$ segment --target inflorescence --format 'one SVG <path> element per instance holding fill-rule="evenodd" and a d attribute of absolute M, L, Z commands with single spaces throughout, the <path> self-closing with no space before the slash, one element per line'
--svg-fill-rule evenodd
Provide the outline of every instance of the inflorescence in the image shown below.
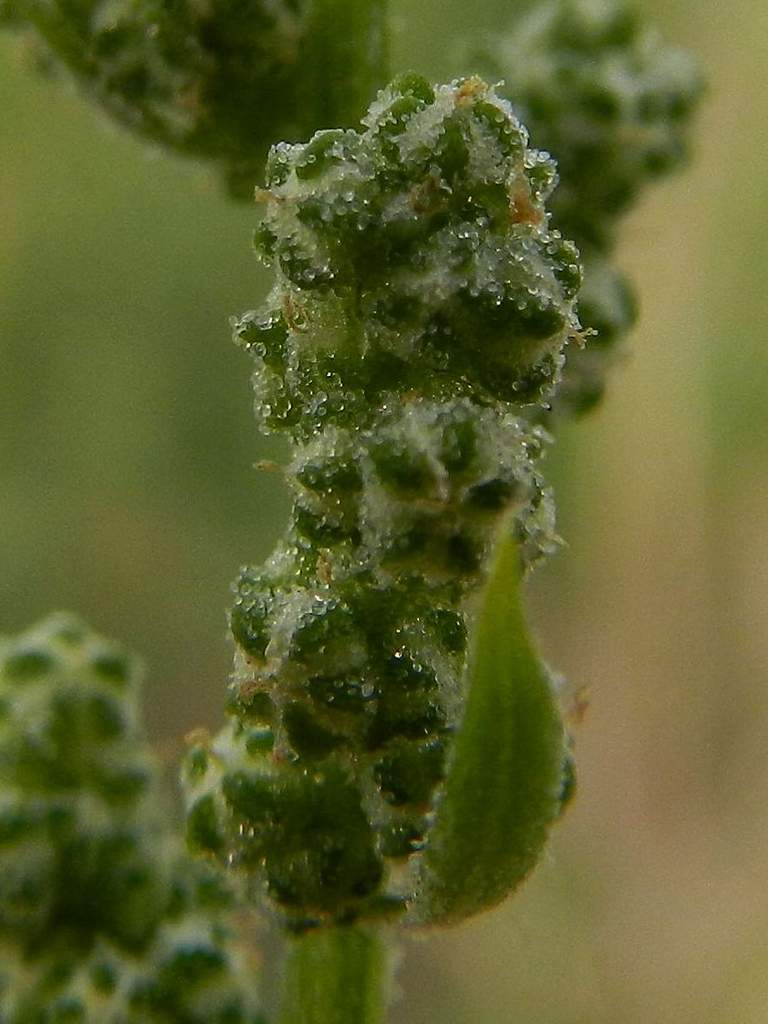
<path fill-rule="evenodd" d="M 319 127 L 356 123 L 375 89 L 385 83 L 387 51 L 384 0 L 227 0 L 160 2 L 156 0 L 0 0 L 0 17 L 34 29 L 43 46 L 41 59 L 64 66 L 109 115 L 144 137 L 168 149 L 207 161 L 220 170 L 230 194 L 251 201 L 254 185 L 262 179 L 265 158 L 270 145 L 279 138 L 302 138 Z"/>
<path fill-rule="evenodd" d="M 552 411 L 583 412 L 599 399 L 609 358 L 636 317 L 633 290 L 612 262 L 618 222 L 646 185 L 680 164 L 686 154 L 686 129 L 702 87 L 688 57 L 662 46 L 630 7 L 590 0 L 541 3 L 475 57 L 483 74 L 436 87 L 409 73 L 381 91 L 356 129 L 367 101 L 386 78 L 385 0 L 181 0 L 0 0 L 0 20 L 33 26 L 47 49 L 112 116 L 164 147 L 207 160 L 222 173 L 231 194 L 264 202 L 256 249 L 275 274 L 267 304 L 234 322 L 235 339 L 254 359 L 255 412 L 260 429 L 289 439 L 292 514 L 285 534 L 266 564 L 241 570 L 229 622 L 236 650 L 227 724 L 215 738 L 197 736 L 184 767 L 190 847 L 211 862 L 203 867 L 175 847 L 161 821 L 155 781 L 136 716 L 137 667 L 129 657 L 70 617 L 55 616 L 0 649 L 0 1020 L 15 1024 L 76 1021 L 111 1024 L 258 1024 L 248 965 L 233 937 L 231 898 L 213 864 L 233 869 L 256 901 L 265 895 L 292 930 L 400 915 L 429 887 L 427 850 L 466 697 L 468 650 L 477 598 L 499 530 L 513 530 L 524 567 L 548 553 L 556 543 L 553 503 L 539 469 Z M 573 788 L 569 757 L 562 767 L 562 799 Z"/>
<path fill-rule="evenodd" d="M 147 753 L 136 713 L 138 675 L 136 663 L 123 650 L 97 636 L 72 616 L 56 615 L 18 637 L 0 642 L 0 950 L 0 1020 L 9 1024 L 260 1024 L 253 993 L 252 967 L 232 936 L 232 899 L 219 878 L 178 849 L 163 822 L 157 798 L 154 767 Z"/>
<path fill-rule="evenodd" d="M 373 916 L 407 905 L 463 700 L 462 679 L 471 609 L 500 519 L 512 516 L 527 561 L 534 560 L 553 543 L 551 502 L 536 465 L 547 437 L 522 417 L 524 406 L 547 399 L 556 386 L 565 348 L 579 333 L 575 302 L 581 280 L 578 252 L 549 222 L 545 206 L 556 178 L 553 162 L 535 150 L 507 102 L 476 77 L 435 88 L 410 74 L 397 79 L 371 106 L 361 130 L 319 132 L 307 145 L 277 145 L 270 155 L 259 251 L 275 267 L 276 285 L 265 308 L 236 322 L 235 336 L 255 357 L 256 416 L 265 430 L 286 432 L 295 447 L 289 473 L 295 503 L 288 532 L 266 565 L 242 571 L 230 623 L 238 652 L 229 723 L 217 738 L 193 747 L 186 766 L 192 844 L 236 867 L 256 890 L 263 886 L 294 927 Z"/>
<path fill-rule="evenodd" d="M 702 81 L 694 60 L 685 52 L 667 45 L 634 7 L 620 0 L 552 0 L 535 6 L 509 33 L 496 36 L 474 60 L 490 81 L 503 80 L 500 88 L 531 132 L 538 146 L 550 152 L 557 162 L 559 181 L 549 205 L 553 224 L 579 245 L 586 277 L 579 299 L 579 316 L 590 335 L 586 347 L 569 349 L 567 368 L 555 403 L 560 410 L 577 414 L 591 409 L 603 394 L 606 370 L 621 342 L 636 321 L 636 302 L 632 285 L 611 262 L 619 222 L 647 186 L 679 167 L 688 155 L 687 135 L 692 115 L 702 92 Z"/>

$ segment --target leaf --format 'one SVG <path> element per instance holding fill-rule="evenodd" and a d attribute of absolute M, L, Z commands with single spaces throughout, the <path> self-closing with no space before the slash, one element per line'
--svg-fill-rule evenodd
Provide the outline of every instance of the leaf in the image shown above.
<path fill-rule="evenodd" d="M 415 924 L 451 924 L 499 903 L 522 882 L 540 858 L 551 824 L 559 814 L 566 752 L 564 729 L 549 675 L 536 654 L 528 634 L 522 606 L 519 548 L 510 531 L 500 541 L 476 621 L 469 662 L 465 713 L 455 740 L 453 756 L 422 862 L 422 888 L 409 914 Z"/>

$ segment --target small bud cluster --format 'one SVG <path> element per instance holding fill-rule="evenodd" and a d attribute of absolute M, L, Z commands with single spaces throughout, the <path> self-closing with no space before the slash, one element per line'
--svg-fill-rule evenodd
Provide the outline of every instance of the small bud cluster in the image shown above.
<path fill-rule="evenodd" d="M 275 139 L 302 137 L 319 126 L 356 123 L 374 89 L 383 83 L 385 53 L 383 0 L 248 0 L 244 2 L 180 0 L 171 4 L 148 0 L 7 0 L 0 4 L 0 18 L 33 25 L 55 62 L 61 62 L 110 115 L 151 140 L 189 155 L 206 159 L 220 168 L 232 194 L 250 200 L 255 182 L 261 180 L 266 152 Z"/>
<path fill-rule="evenodd" d="M 236 322 L 236 336 L 255 356 L 256 414 L 263 429 L 287 432 L 296 446 L 289 473 L 295 503 L 288 533 L 266 565 L 242 571 L 230 623 L 238 652 L 229 724 L 217 738 L 194 745 L 185 769 L 191 844 L 236 867 L 255 889 L 265 888 L 294 927 L 386 913 L 407 904 L 463 700 L 462 680 L 472 595 L 482 580 L 499 520 L 511 516 L 529 562 L 553 543 L 552 506 L 535 465 L 547 435 L 522 419 L 521 408 L 552 393 L 568 339 L 579 327 L 573 309 L 581 277 L 577 251 L 549 226 L 544 204 L 556 175 L 551 161 L 535 151 L 507 103 L 477 78 L 435 88 L 410 74 L 378 94 L 361 131 L 318 132 L 307 145 L 277 145 L 268 164 L 267 212 L 257 237 L 262 253 L 275 265 L 277 281 L 267 309 Z"/>
<path fill-rule="evenodd" d="M 508 34 L 495 39 L 478 60 L 485 74 L 504 81 L 503 90 L 540 144 L 557 160 L 560 181 L 550 204 L 554 224 L 580 245 L 586 277 L 578 308 L 583 325 L 596 331 L 585 350 L 572 349 L 557 406 L 578 412 L 591 408 L 603 392 L 605 365 L 611 352 L 635 321 L 635 305 L 630 284 L 607 260 L 614 245 L 617 223 L 646 185 L 676 169 L 687 157 L 687 128 L 703 87 L 694 62 L 685 52 L 666 46 L 635 9 L 621 0 L 559 0 L 539 5 Z"/>
<path fill-rule="evenodd" d="M 172 1024 L 177 1021 L 255 1024 L 258 1020 L 241 974 L 241 955 L 227 936 L 228 897 L 207 873 L 167 847 L 153 793 L 153 771 L 136 717 L 137 669 L 123 650 L 93 634 L 74 617 L 58 615 L 16 638 L 0 643 L 0 940 L 4 963 L 0 976 L 0 1019 L 8 1024 L 45 1024 L 63 1020 L 97 1024 Z"/>

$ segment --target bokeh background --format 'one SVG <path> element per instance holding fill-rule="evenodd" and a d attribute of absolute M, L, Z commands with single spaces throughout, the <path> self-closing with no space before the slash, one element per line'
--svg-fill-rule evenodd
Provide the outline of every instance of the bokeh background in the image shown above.
<path fill-rule="evenodd" d="M 548 660 L 589 693 L 590 707 L 577 733 L 581 791 L 535 877 L 513 901 L 461 929 L 411 945 L 398 981 L 403 996 L 392 1017 L 403 1024 L 762 1024 L 768 1021 L 768 514 L 768 287 L 768 6 L 755 0 L 659 0 L 647 3 L 670 36 L 696 51 L 709 77 L 709 93 L 697 125 L 695 164 L 649 197 L 625 225 L 621 261 L 639 283 L 643 309 L 631 356 L 615 370 L 607 400 L 592 417 L 563 430 L 549 460 L 566 547 L 536 577 L 530 589 L 530 614 Z M 256 211 L 228 204 L 203 169 L 153 152 L 105 123 L 68 85 L 41 80 L 16 42 L 0 38 L 0 630 L 10 633 L 56 607 L 72 608 L 144 654 L 147 663 L 146 708 L 149 729 L 171 773 L 186 731 L 218 724 L 230 658 L 224 626 L 229 584 L 241 562 L 261 560 L 280 531 L 288 505 L 278 477 L 254 470 L 258 458 L 280 458 L 280 448 L 258 437 L 250 415 L 249 360 L 229 343 L 228 315 L 259 304 L 267 282 L 249 249 Z M 504 0 L 394 0 L 396 62 L 437 76 L 453 72 L 450 43 L 475 25 L 481 11 L 488 27 L 504 24 Z"/>

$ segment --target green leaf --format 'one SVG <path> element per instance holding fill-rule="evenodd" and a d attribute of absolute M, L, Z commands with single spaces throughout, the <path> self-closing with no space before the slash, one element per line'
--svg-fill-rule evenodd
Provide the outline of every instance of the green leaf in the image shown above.
<path fill-rule="evenodd" d="M 549 676 L 535 652 L 527 631 L 522 605 L 519 548 L 509 532 L 499 544 L 477 616 L 469 664 L 466 709 L 455 742 L 452 760 L 422 864 L 422 889 L 411 910 L 411 920 L 418 924 L 450 924 L 497 904 L 521 883 L 540 858 L 551 824 L 559 813 L 566 751 L 564 729 Z"/>
<path fill-rule="evenodd" d="M 353 927 L 340 927 L 314 930 L 290 941 L 284 979 L 284 994 L 279 1024 L 384 1024 L 389 980 L 388 955 L 382 940 L 370 931 Z"/>

